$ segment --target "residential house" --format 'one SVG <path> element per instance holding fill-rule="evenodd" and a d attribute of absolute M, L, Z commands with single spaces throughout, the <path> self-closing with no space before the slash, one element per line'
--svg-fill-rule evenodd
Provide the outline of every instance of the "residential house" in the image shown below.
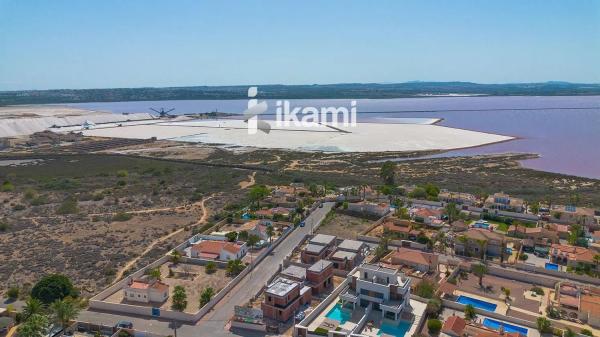
<path fill-rule="evenodd" d="M 600 328 L 600 297 L 598 292 L 584 291 L 580 296 L 579 319 L 580 319 L 595 328 Z"/>
<path fill-rule="evenodd" d="M 558 233 L 550 230 L 543 227 L 536 227 L 532 228 L 523 226 L 518 226 L 512 225 L 508 227 L 507 235 L 523 239 L 533 244 L 530 248 L 534 248 L 536 246 L 549 246 L 554 243 L 558 243 L 559 241 Z"/>
<path fill-rule="evenodd" d="M 410 267 L 423 273 L 432 272 L 437 272 L 438 268 L 438 257 L 436 254 L 428 253 L 421 251 L 402 247 L 392 252 L 388 255 L 389 259 L 389 263 L 393 265 L 401 265 Z"/>
<path fill-rule="evenodd" d="M 252 227 L 248 232 L 248 234 L 257 236 L 262 240 L 268 241 L 269 237 L 267 233 L 267 229 L 270 225 L 272 228 L 274 224 L 272 220 L 266 219 L 258 219 L 260 220 L 255 220 L 251 221 L 253 226 Z"/>
<path fill-rule="evenodd" d="M 344 271 L 349 271 L 353 269 L 356 264 L 358 260 L 358 255 L 352 252 L 340 250 L 337 250 L 334 254 L 329 257 L 329 259 L 333 264 L 333 268 L 337 270 Z"/>
<path fill-rule="evenodd" d="M 570 234 L 569 227 L 568 225 L 555 223 L 549 223 L 545 226 L 550 230 L 556 232 L 559 238 L 560 239 L 567 240 Z"/>
<path fill-rule="evenodd" d="M 466 255 L 480 257 L 484 254 L 488 256 L 501 256 L 505 248 L 505 240 L 504 235 L 486 229 L 472 228 L 454 240 L 454 249 L 456 254 L 461 255 Z"/>
<path fill-rule="evenodd" d="M 396 220 L 394 221 L 388 221 L 384 222 L 382 226 L 383 226 L 384 230 L 396 235 L 398 237 L 402 239 L 416 240 L 419 235 L 421 231 L 414 228 L 412 222 L 405 220 Z"/>
<path fill-rule="evenodd" d="M 276 217 L 284 217 L 282 218 L 288 217 L 290 213 L 290 209 L 289 208 L 281 207 L 273 207 L 275 208 L 257 210 L 255 213 L 256 216 L 262 219 L 272 219 Z"/>
<path fill-rule="evenodd" d="M 550 251 L 550 257 L 553 262 L 573 267 L 580 267 L 587 266 L 591 268 L 596 268 L 596 264 L 594 259 L 595 253 L 587 248 L 575 246 L 558 244 L 552 244 Z"/>
<path fill-rule="evenodd" d="M 448 190 L 442 190 L 438 195 L 438 200 L 445 203 L 454 203 L 460 205 L 466 205 L 468 206 L 476 204 L 477 198 L 473 195 L 468 193 L 456 192 L 446 191 Z"/>
<path fill-rule="evenodd" d="M 453 232 L 463 232 L 469 229 L 469 226 L 462 220 L 457 220 L 453 222 L 452 222 L 450 226 Z"/>
<path fill-rule="evenodd" d="M 524 200 L 519 198 L 511 197 L 510 195 L 503 193 L 496 193 L 486 198 L 484 205 L 485 208 L 494 209 L 505 211 L 509 211 L 522 213 L 525 209 L 524 204 Z"/>
<path fill-rule="evenodd" d="M 442 332 L 452 337 L 463 337 L 463 335 L 466 325 L 465 319 L 459 316 L 453 315 L 446 319 L 442 327 Z"/>
<path fill-rule="evenodd" d="M 565 224 L 579 224 L 591 231 L 600 229 L 600 211 L 591 208 L 571 206 L 553 205 L 550 213 L 550 217 L 549 221 L 557 222 Z"/>
<path fill-rule="evenodd" d="M 318 234 L 308 240 L 310 241 L 306 246 L 301 252 L 301 260 L 303 263 L 312 264 L 326 257 L 333 251 L 335 244 L 336 240 L 336 236 L 322 234 Z"/>
<path fill-rule="evenodd" d="M 264 293 L 264 299 L 261 305 L 261 308 L 263 312 L 263 317 L 283 322 L 285 322 L 292 318 L 296 310 L 302 305 L 309 304 L 312 298 L 311 288 L 300 283 L 282 278 L 277 278 L 272 284 L 268 285 Z"/>
<path fill-rule="evenodd" d="M 345 239 L 337 246 L 337 250 L 340 251 L 346 251 L 355 253 L 361 255 L 365 256 L 365 251 L 368 247 L 364 242 L 355 240 Z"/>
<path fill-rule="evenodd" d="M 224 261 L 240 259 L 247 253 L 247 247 L 246 243 L 240 242 L 235 243 L 226 241 L 207 240 L 203 240 L 191 246 L 190 253 L 189 252 L 191 258 L 211 259 Z"/>
<path fill-rule="evenodd" d="M 327 289 L 331 288 L 333 284 L 333 264 L 331 261 L 323 260 L 319 260 L 311 266 L 306 270 L 306 284 L 311 287 L 313 295 L 317 295 L 320 294 Z"/>
<path fill-rule="evenodd" d="M 410 215 L 415 222 L 424 223 L 424 224 L 439 227 L 443 225 L 442 216 L 443 218 L 444 212 L 442 209 L 420 208 L 415 208 L 410 210 Z"/>
<path fill-rule="evenodd" d="M 304 248 L 301 252 L 301 259 L 302 263 L 312 264 L 328 256 L 329 250 L 328 246 L 321 245 L 309 243 Z"/>
<path fill-rule="evenodd" d="M 389 204 L 385 203 L 376 203 L 368 202 L 362 201 L 364 202 L 353 203 L 349 203 L 348 206 L 347 211 L 358 214 L 376 217 L 381 217 L 387 214 L 390 210 Z"/>
<path fill-rule="evenodd" d="M 600 230 L 597 230 L 592 233 L 591 234 L 592 241 L 595 243 L 599 243 L 600 241 Z"/>
<path fill-rule="evenodd" d="M 167 300 L 169 296 L 169 286 L 154 278 L 153 278 L 146 275 L 140 278 L 131 280 L 127 284 L 123 289 L 123 296 L 124 300 L 132 302 L 150 303 L 152 302 L 161 303 Z"/>
<path fill-rule="evenodd" d="M 364 263 L 358 267 L 354 275 L 351 276 L 352 280 L 349 289 L 340 295 L 340 299 L 343 307 L 350 305 L 354 310 L 358 304 L 362 307 L 371 306 L 373 310 L 381 311 L 382 317 L 396 321 L 399 320 L 404 310 L 410 308 L 410 289 L 411 279 L 395 269 L 387 268 L 377 265 Z"/>
<path fill-rule="evenodd" d="M 294 281 L 300 282 L 304 282 L 306 279 L 306 268 L 294 265 L 290 265 L 281 272 L 280 275 L 285 278 Z"/>

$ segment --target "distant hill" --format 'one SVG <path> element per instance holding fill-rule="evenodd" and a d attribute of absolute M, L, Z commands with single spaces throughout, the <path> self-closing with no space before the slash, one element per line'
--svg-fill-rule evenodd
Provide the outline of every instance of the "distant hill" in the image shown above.
<path fill-rule="evenodd" d="M 482 84 L 466 82 L 416 82 L 378 84 L 374 83 L 360 83 L 313 85 L 259 85 L 259 97 L 277 99 L 321 98 L 388 98 L 417 97 L 433 95 L 485 95 L 502 96 L 513 95 L 538 96 L 575 95 L 600 95 L 600 84 L 584 84 L 561 82 L 494 84 Z M 64 103 L 166 100 L 241 99 L 246 99 L 248 86 L 208 86 L 148 88 L 79 89 L 36 90 L 14 91 L 0 91 L 0 105 Z"/>

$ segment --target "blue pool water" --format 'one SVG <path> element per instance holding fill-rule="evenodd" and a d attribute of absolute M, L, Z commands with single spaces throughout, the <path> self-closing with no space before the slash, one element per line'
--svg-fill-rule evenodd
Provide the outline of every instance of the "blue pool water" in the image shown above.
<path fill-rule="evenodd" d="M 403 321 L 401 321 L 396 325 L 388 324 L 387 322 L 382 324 L 378 333 L 378 335 L 385 333 L 385 334 L 397 337 L 404 337 L 406 333 L 410 330 L 411 324 L 411 323 Z"/>
<path fill-rule="evenodd" d="M 507 254 L 511 254 L 512 256 L 512 248 L 507 247 L 506 249 L 505 247 L 505 251 Z"/>
<path fill-rule="evenodd" d="M 527 328 L 522 327 L 514 325 L 504 322 L 493 320 L 494 319 L 485 318 L 483 322 L 483 325 L 487 327 L 495 330 L 499 330 L 502 326 L 504 330 L 504 332 L 511 333 L 512 333 L 516 332 L 525 336 L 527 336 L 528 330 Z"/>
<path fill-rule="evenodd" d="M 457 302 L 465 305 L 469 305 L 469 304 L 476 308 L 489 311 L 495 311 L 497 305 L 492 303 L 462 295 L 458 297 Z"/>
<path fill-rule="evenodd" d="M 352 313 L 342 310 L 341 306 L 338 302 L 327 314 L 326 317 L 340 322 L 340 324 L 343 324 L 350 319 Z"/>
<path fill-rule="evenodd" d="M 550 270 L 554 270 L 558 271 L 559 270 L 559 266 L 557 264 L 551 263 L 545 263 L 545 269 Z"/>
<path fill-rule="evenodd" d="M 489 229 L 489 224 L 487 223 L 483 223 L 477 222 L 472 226 L 476 228 Z"/>

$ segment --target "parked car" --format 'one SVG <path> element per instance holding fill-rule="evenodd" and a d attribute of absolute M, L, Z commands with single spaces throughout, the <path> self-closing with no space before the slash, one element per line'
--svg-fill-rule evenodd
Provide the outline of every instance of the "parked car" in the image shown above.
<path fill-rule="evenodd" d="M 295 320 L 297 321 L 301 321 L 305 318 L 305 314 L 304 311 L 302 311 L 298 312 L 295 316 Z"/>
<path fill-rule="evenodd" d="M 304 227 L 305 225 L 305 221 L 301 221 L 299 225 L 300 227 Z"/>
<path fill-rule="evenodd" d="M 123 321 L 119 321 L 115 326 L 116 328 L 120 328 L 133 329 L 133 323 L 128 321 L 122 320 Z"/>

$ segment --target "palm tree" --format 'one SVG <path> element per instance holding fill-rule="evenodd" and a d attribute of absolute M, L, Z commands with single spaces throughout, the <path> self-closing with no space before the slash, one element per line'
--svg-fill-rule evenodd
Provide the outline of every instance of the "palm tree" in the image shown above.
<path fill-rule="evenodd" d="M 269 243 L 273 242 L 272 241 L 272 237 L 274 234 L 274 230 L 272 225 L 268 225 L 266 228 L 266 234 L 268 235 L 269 239 Z"/>
<path fill-rule="evenodd" d="M 237 259 L 235 260 L 230 260 L 228 261 L 226 269 L 228 274 L 232 276 L 237 276 L 245 267 L 241 260 Z"/>
<path fill-rule="evenodd" d="M 162 276 L 160 268 L 153 268 L 148 271 L 148 275 L 160 281 Z"/>
<path fill-rule="evenodd" d="M 200 298 L 200 308 L 201 308 L 209 302 L 211 302 L 210 301 L 214 295 L 214 289 L 211 287 L 206 287 L 202 292 Z"/>
<path fill-rule="evenodd" d="M 488 240 L 477 240 L 477 243 L 479 247 L 480 253 L 480 258 L 483 260 L 485 260 L 485 249 L 484 249 L 486 245 L 487 241 Z"/>
<path fill-rule="evenodd" d="M 470 321 L 474 319 L 476 316 L 476 314 L 474 306 L 470 304 L 469 304 L 465 306 L 464 311 L 465 319 Z"/>
<path fill-rule="evenodd" d="M 483 287 L 483 283 L 482 283 L 484 275 L 487 273 L 487 266 L 483 264 L 477 264 L 472 266 L 472 271 L 479 279 L 479 286 L 482 287 Z"/>
<path fill-rule="evenodd" d="M 44 315 L 36 313 L 29 316 L 25 322 L 18 327 L 17 332 L 18 336 L 23 337 L 42 337 L 46 336 L 49 325 L 48 319 Z"/>
<path fill-rule="evenodd" d="M 503 287 L 501 289 L 505 296 L 505 303 L 509 304 L 508 303 L 508 302 L 510 299 L 511 290 L 509 288 Z"/>
<path fill-rule="evenodd" d="M 171 254 L 171 262 L 176 265 L 181 261 L 182 255 L 179 251 L 175 250 L 173 250 Z"/>
<path fill-rule="evenodd" d="M 58 300 L 54 302 L 50 305 L 50 311 L 52 315 L 53 319 L 56 323 L 60 324 L 63 329 L 66 328 L 69 322 L 77 317 L 79 312 L 79 308 L 74 304 L 72 300 Z"/>
<path fill-rule="evenodd" d="M 33 315 L 39 314 L 38 315 L 44 314 L 43 313 L 45 308 L 42 302 L 36 298 L 29 297 L 25 303 L 25 305 L 23 309 L 23 313 L 26 320 L 27 319 Z"/>

